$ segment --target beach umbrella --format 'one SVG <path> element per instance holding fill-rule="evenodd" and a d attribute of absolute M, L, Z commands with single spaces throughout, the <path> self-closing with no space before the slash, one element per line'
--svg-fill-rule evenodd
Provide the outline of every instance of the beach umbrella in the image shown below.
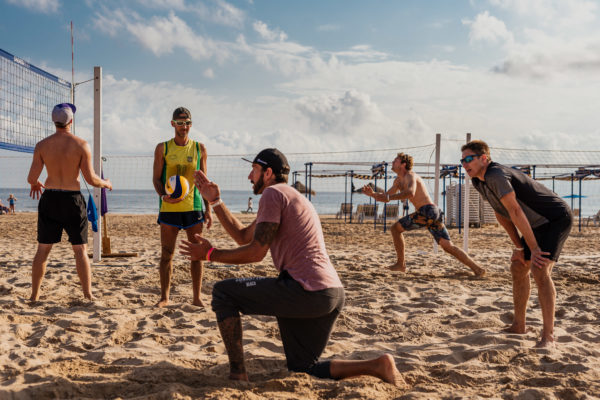
<path fill-rule="evenodd" d="M 568 195 L 562 197 L 564 198 L 584 198 L 588 197 L 584 195 L 571 194 L 573 195 Z"/>

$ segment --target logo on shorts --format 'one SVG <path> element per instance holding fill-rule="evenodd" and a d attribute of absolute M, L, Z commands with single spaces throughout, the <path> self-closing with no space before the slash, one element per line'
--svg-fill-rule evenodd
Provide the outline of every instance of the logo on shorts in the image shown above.
<path fill-rule="evenodd" d="M 188 156 L 187 158 L 187 162 L 191 163 L 193 161 L 193 157 L 192 156 Z"/>
<path fill-rule="evenodd" d="M 256 286 L 256 282 L 254 281 L 249 281 L 251 282 L 246 282 L 246 287 Z"/>

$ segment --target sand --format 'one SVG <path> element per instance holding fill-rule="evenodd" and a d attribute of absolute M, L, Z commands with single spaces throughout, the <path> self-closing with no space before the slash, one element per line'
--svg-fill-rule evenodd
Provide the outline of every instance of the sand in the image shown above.
<path fill-rule="evenodd" d="M 408 273 L 386 271 L 385 266 L 394 262 L 391 237 L 367 224 L 344 224 L 332 218 L 322 218 L 328 252 L 346 288 L 347 303 L 322 358 L 367 359 L 385 352 L 392 354 L 409 387 L 399 388 L 368 376 L 341 381 L 325 380 L 287 371 L 276 322 L 272 317 L 243 316 L 244 344 L 250 383 L 229 382 L 227 358 L 210 304 L 212 286 L 220 279 L 257 275 L 276 276 L 270 257 L 257 264 L 230 267 L 205 263 L 203 298 L 206 308 L 192 306 L 189 262 L 176 252 L 170 307 L 162 309 L 154 308 L 159 296 L 158 260 L 159 254 L 159 232 L 155 216 L 109 215 L 109 231 L 113 252 L 139 252 L 139 258 L 106 258 L 93 267 L 93 291 L 98 300 L 92 304 L 83 301 L 71 250 L 66 238 L 52 249 L 39 303 L 30 306 L 31 262 L 36 247 L 36 213 L 21 213 L 14 216 L 0 215 L 0 399 L 76 398 L 81 399 L 322 399 L 443 399 L 452 398 L 583 399 L 600 397 L 600 228 L 588 228 L 582 233 L 572 232 L 553 275 L 557 290 L 556 349 L 533 349 L 543 322 L 534 284 L 527 317 L 530 330 L 525 335 L 507 334 L 500 331 L 512 318 L 511 280 L 508 266 L 510 243 L 501 228 L 491 226 L 471 230 L 470 254 L 489 271 L 486 280 L 473 279 L 469 270 L 444 253 L 435 255 L 427 231 L 406 233 Z M 217 246 L 234 247 L 218 223 L 206 236 Z M 462 246 L 462 237 L 453 229 L 450 233 L 456 243 Z"/>

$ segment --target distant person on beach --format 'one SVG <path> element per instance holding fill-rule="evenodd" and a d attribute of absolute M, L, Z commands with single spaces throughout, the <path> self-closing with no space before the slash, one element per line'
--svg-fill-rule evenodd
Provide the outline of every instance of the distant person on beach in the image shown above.
<path fill-rule="evenodd" d="M 76 110 L 75 106 L 69 103 L 55 105 L 52 112 L 52 119 L 56 128 L 55 133 L 37 143 L 34 150 L 33 158 L 27 180 L 31 186 L 30 197 L 39 198 L 38 211 L 38 247 L 33 260 L 31 301 L 37 301 L 49 254 L 54 243 L 60 242 L 63 229 L 65 230 L 73 249 L 77 271 L 85 298 L 93 301 L 91 289 L 91 270 L 87 250 L 88 223 L 85 200 L 80 191 L 80 170 L 86 182 L 93 186 L 113 190 L 109 180 L 101 179 L 93 170 L 90 147 L 87 142 L 71 133 L 73 116 Z M 45 165 L 48 176 L 43 184 L 38 179 Z"/>
<path fill-rule="evenodd" d="M 7 200 L 9 203 L 10 214 L 15 214 L 15 204 L 17 200 L 17 198 L 12 194 L 10 194 L 8 199 Z"/>
<path fill-rule="evenodd" d="M 426 227 L 436 241 L 445 251 L 470 268 L 478 278 L 485 276 L 485 270 L 472 260 L 469 255 L 452 243 L 448 232 L 443 222 L 443 212 L 432 202 L 424 183 L 419 175 L 412 171 L 413 163 L 412 156 L 399 152 L 392 165 L 392 171 L 398 174 L 391 188 L 385 193 L 375 193 L 370 185 L 363 186 L 362 193 L 379 201 L 387 203 L 392 200 L 409 200 L 415 208 L 415 212 L 400 219 L 392 225 L 391 230 L 397 257 L 397 262 L 389 267 L 392 271 L 406 272 L 404 243 L 403 232 Z"/>
<path fill-rule="evenodd" d="M 197 242 L 196 234 L 201 235 L 203 230 L 203 222 L 209 229 L 213 223 L 208 202 L 204 201 L 198 191 L 193 187 L 195 170 L 207 171 L 207 153 L 205 145 L 189 138 L 189 132 L 192 126 L 191 112 L 186 107 L 179 107 L 173 111 L 171 125 L 174 130 L 174 137 L 168 141 L 160 143 L 155 147 L 153 173 L 153 186 L 160 197 L 158 221 L 160 225 L 161 255 L 159 265 L 161 296 L 157 306 L 162 307 L 168 305 L 169 301 L 171 277 L 173 269 L 172 261 L 179 231 L 184 229 L 190 242 Z M 175 174 L 185 177 L 190 185 L 190 192 L 183 199 L 172 199 L 165 191 L 165 181 Z M 205 306 L 201 300 L 201 292 L 203 269 L 202 260 L 192 260 L 190 266 L 193 294 L 192 303 L 197 306 Z"/>
<path fill-rule="evenodd" d="M 249 197 L 248 200 L 248 204 L 247 208 L 246 213 L 250 213 L 253 212 L 253 206 L 252 197 Z"/>
<path fill-rule="evenodd" d="M 277 318 L 289 371 L 308 373 L 320 378 L 340 379 L 360 375 L 371 375 L 393 384 L 403 383 L 392 356 L 387 353 L 369 361 L 319 361 L 335 322 L 344 305 L 345 297 L 343 286 L 326 252 L 323 234 L 319 218 L 312 204 L 295 189 L 287 184 L 289 167 L 286 157 L 276 149 L 265 149 L 254 158 L 248 178 L 253 185 L 254 194 L 262 194 L 256 219 L 246 228 L 231 213 L 220 198 L 220 189 L 201 172 L 196 173 L 196 184 L 205 199 L 209 200 L 222 226 L 241 247 L 231 249 L 217 249 L 198 235 L 196 244 L 185 240 L 181 246 L 182 252 L 193 260 L 204 260 L 229 264 L 247 264 L 261 261 L 270 249 L 274 264 L 279 273 L 278 278 L 254 277 L 230 279 L 214 284 L 212 306 L 229 357 L 230 369 L 229 379 L 248 381 L 244 358 L 240 312 L 249 315 L 271 315 Z"/>
<path fill-rule="evenodd" d="M 462 156 L 461 163 L 472 180 L 474 188 L 491 204 L 498 221 L 506 231 L 514 246 L 511 258 L 511 271 L 513 283 L 514 317 L 512 325 L 506 329 L 507 332 L 522 334 L 526 332 L 526 310 L 531 291 L 530 274 L 532 274 L 538 288 L 538 295 L 543 317 L 543 329 L 538 347 L 546 347 L 555 344 L 553 335 L 556 292 L 551 276 L 552 269 L 559 256 L 571 229 L 573 217 L 571 210 L 565 201 L 545 186 L 519 171 L 492 161 L 488 144 L 479 140 L 474 140 L 462 146 Z"/>

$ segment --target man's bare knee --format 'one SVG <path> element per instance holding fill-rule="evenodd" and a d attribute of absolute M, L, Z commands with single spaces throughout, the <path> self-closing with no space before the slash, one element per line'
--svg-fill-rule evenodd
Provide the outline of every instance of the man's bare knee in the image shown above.
<path fill-rule="evenodd" d="M 455 247 L 451 241 L 447 240 L 442 238 L 442 239 L 439 240 L 438 245 L 440 245 L 445 252 L 450 253 Z"/>
<path fill-rule="evenodd" d="M 166 246 L 165 245 L 161 246 L 161 261 L 167 261 L 167 262 L 172 260 L 174 253 L 174 248 L 170 246 Z"/>
<path fill-rule="evenodd" d="M 400 234 L 404 232 L 404 228 L 402 226 L 399 222 L 397 222 L 393 224 L 391 228 L 391 232 L 394 234 Z"/>
<path fill-rule="evenodd" d="M 530 271 L 530 267 L 528 263 L 524 264 L 520 262 L 512 262 L 512 263 L 510 268 L 513 279 L 522 279 L 527 278 Z"/>

